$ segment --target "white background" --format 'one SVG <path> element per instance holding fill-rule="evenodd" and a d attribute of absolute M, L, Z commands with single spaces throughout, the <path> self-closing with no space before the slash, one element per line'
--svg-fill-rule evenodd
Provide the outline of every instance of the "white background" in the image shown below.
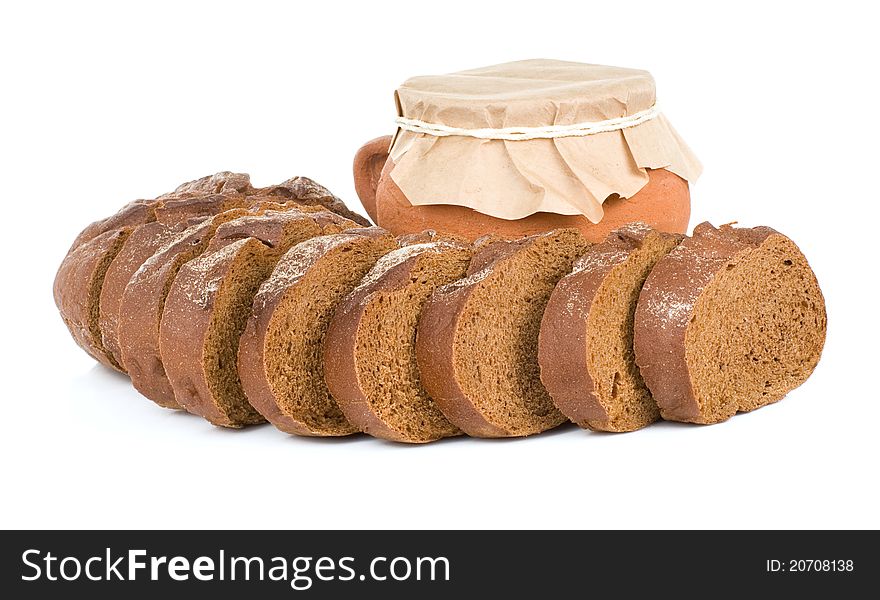
<path fill-rule="evenodd" d="M 880 525 L 877 473 L 880 423 L 876 254 L 878 205 L 878 16 L 867 3 L 836 2 L 821 10 L 806 3 L 651 3 L 461 2 L 288 2 L 20 3 L 0 9 L 0 188 L 2 195 L 3 430 L 0 434 L 0 527 L 195 528 L 876 528 Z M 51 282 L 68 245 L 82 227 L 134 198 L 153 197 L 186 180 L 221 170 L 248 171 L 258 186 L 308 174 L 357 207 L 351 175 L 351 157 L 365 140 L 392 132 L 392 91 L 403 79 L 537 56 L 645 68 L 654 74 L 663 110 L 706 165 L 704 176 L 693 188 L 693 225 L 703 220 L 774 226 L 798 242 L 818 274 L 829 308 L 829 334 L 823 358 L 812 379 L 779 404 L 710 428 L 662 423 L 629 435 L 602 435 L 567 427 L 527 440 L 456 439 L 421 447 L 394 445 L 360 436 L 330 440 L 296 439 L 264 426 L 238 432 L 216 429 L 198 418 L 159 409 L 136 394 L 124 377 L 95 365 L 71 340 L 52 303 Z"/>

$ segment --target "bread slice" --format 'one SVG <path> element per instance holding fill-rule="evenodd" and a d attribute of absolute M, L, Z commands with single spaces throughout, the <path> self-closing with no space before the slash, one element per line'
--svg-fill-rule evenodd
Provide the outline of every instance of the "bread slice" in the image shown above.
<path fill-rule="evenodd" d="M 140 393 L 161 406 L 172 408 L 180 408 L 165 372 L 159 349 L 159 326 L 168 292 L 181 266 L 204 252 L 218 227 L 225 222 L 249 214 L 244 209 L 237 209 L 222 213 L 190 227 L 167 242 L 136 271 L 126 286 L 119 306 L 118 336 L 122 363 L 131 378 L 133 384 Z"/>
<path fill-rule="evenodd" d="M 136 271 L 165 244 L 183 232 L 187 226 L 195 225 L 218 213 L 247 206 L 249 211 L 262 212 L 269 209 L 287 210 L 288 206 L 263 200 L 252 206 L 249 198 L 240 194 L 216 194 L 201 196 L 188 193 L 168 199 L 155 209 L 157 220 L 135 227 L 116 257 L 109 265 L 101 292 L 99 324 L 104 347 L 121 366 L 123 361 L 118 337 L 119 317 L 124 290 Z M 219 177 L 216 175 L 205 179 L 211 180 Z M 307 206 L 303 210 L 313 210 Z M 240 174 L 228 174 L 235 177 Z"/>
<path fill-rule="evenodd" d="M 104 349 L 122 369 L 123 360 L 118 335 L 122 296 L 127 285 L 136 271 L 165 244 L 175 237 L 180 235 L 186 228 L 185 224 L 171 226 L 155 221 L 135 228 L 108 266 L 100 292 L 99 313 L 99 329 Z"/>
<path fill-rule="evenodd" d="M 490 241 L 475 253 L 466 278 L 437 288 L 422 312 L 418 326 L 416 353 L 422 384 L 449 420 L 467 434 L 482 437 L 522 436 L 541 432 L 559 425 L 567 420 L 556 408 L 540 380 L 537 351 L 539 329 L 544 308 L 557 281 L 571 270 L 574 260 L 586 251 L 588 244 L 576 229 L 562 229 L 510 242 Z"/>
<path fill-rule="evenodd" d="M 269 211 L 261 215 L 246 216 L 226 223 L 218 227 L 206 253 L 184 265 L 180 270 L 168 294 L 160 324 L 159 345 L 163 364 L 179 405 L 219 426 L 238 427 L 264 422 L 263 417 L 250 406 L 241 387 L 236 365 L 239 337 L 250 314 L 254 296 L 259 286 L 270 274 L 279 257 L 293 245 L 313 237 L 360 226 L 326 210 L 316 212 L 291 210 L 286 212 Z"/>
<path fill-rule="evenodd" d="M 815 276 L 803 254 L 790 239 L 769 227 L 735 228 L 726 224 L 718 229 L 705 222 L 695 228 L 694 233 L 658 262 L 646 281 L 635 314 L 634 346 L 636 361 L 664 419 L 706 424 L 724 421 L 739 411 L 749 411 L 777 401 L 806 380 L 818 363 L 825 339 L 827 322 L 824 300 Z"/>
<path fill-rule="evenodd" d="M 324 378 L 323 345 L 327 327 L 338 304 L 359 282 L 381 256 L 398 247 L 393 237 L 380 228 L 364 228 L 340 234 L 317 237 L 292 247 L 280 260 L 269 279 L 260 287 L 253 304 L 253 310 L 240 341 L 238 369 L 244 391 L 251 405 L 278 428 L 289 433 L 318 436 L 336 436 L 354 433 L 359 430 L 347 420 L 328 390 Z"/>
<path fill-rule="evenodd" d="M 60 313 L 72 336 L 79 346 L 102 364 L 119 371 L 123 370 L 116 358 L 104 347 L 99 322 L 100 295 L 107 269 L 133 231 L 133 227 L 130 226 L 106 231 L 79 245 L 68 253 L 57 272 L 53 287 L 55 301 Z"/>
<path fill-rule="evenodd" d="M 633 328 L 636 305 L 644 282 L 654 265 L 680 242 L 683 236 L 658 232 L 642 224 L 634 223 L 614 231 L 601 243 L 591 247 L 574 265 L 572 273 L 562 278 L 551 295 L 543 316 L 539 341 L 539 360 L 542 381 L 556 405 L 565 416 L 582 427 L 599 431 L 622 432 L 638 430 L 659 419 L 659 410 L 644 382 L 636 364 L 633 349 Z"/>
<path fill-rule="evenodd" d="M 349 422 L 370 435 L 394 441 L 420 443 L 460 434 L 460 430 L 447 420 L 422 385 L 415 354 L 416 325 L 423 306 L 435 287 L 464 277 L 471 255 L 471 245 L 453 241 L 435 241 L 405 246 L 383 256 L 354 290 L 342 301 L 330 323 L 325 341 L 324 370 L 327 387 Z"/>
<path fill-rule="evenodd" d="M 241 178 L 247 179 L 246 175 L 221 173 L 178 188 L 186 191 L 167 194 L 156 200 L 140 200 L 131 203 L 109 218 L 93 223 L 81 232 L 62 264 L 56 277 L 56 296 L 63 304 L 58 304 L 64 319 L 78 343 L 85 344 L 88 353 L 107 366 L 125 372 L 116 336 L 115 309 L 117 313 L 120 295 L 132 272 L 146 256 L 139 246 L 144 242 L 148 247 L 156 232 L 189 218 L 225 209 L 226 205 L 243 205 L 247 198 L 239 193 L 234 201 L 227 195 L 219 195 L 213 204 L 202 195 L 210 178 L 210 189 L 224 189 L 233 184 L 241 189 Z M 91 245 L 87 251 L 76 252 L 76 249 L 99 237 L 103 240 Z M 165 205 L 173 205 L 175 209 L 165 211 Z M 138 231 L 143 227 L 147 227 L 143 234 Z M 116 241 L 111 244 L 106 241 L 110 238 Z M 85 317 L 88 323 L 80 320 Z M 106 304 L 107 310 L 101 308 Z"/>

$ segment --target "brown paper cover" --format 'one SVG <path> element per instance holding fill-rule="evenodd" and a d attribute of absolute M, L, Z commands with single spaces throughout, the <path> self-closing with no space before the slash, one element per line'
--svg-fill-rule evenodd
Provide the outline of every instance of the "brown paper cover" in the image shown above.
<path fill-rule="evenodd" d="M 390 153 L 395 165 L 390 176 L 413 205 L 451 204 L 469 207 L 487 215 L 512 220 L 540 212 L 585 216 L 595 224 L 603 217 L 602 203 L 612 195 L 630 198 L 648 182 L 646 170 L 664 168 L 693 183 L 702 171 L 699 161 L 662 114 L 637 126 L 585 136 L 511 141 L 459 136 L 440 137 L 398 129 Z M 655 82 L 648 71 L 606 66 L 540 59 L 514 62 L 438 76 L 422 76 L 409 79 L 395 92 L 399 116 L 435 124 L 468 129 L 549 126 L 601 121 L 633 115 L 656 105 Z"/>

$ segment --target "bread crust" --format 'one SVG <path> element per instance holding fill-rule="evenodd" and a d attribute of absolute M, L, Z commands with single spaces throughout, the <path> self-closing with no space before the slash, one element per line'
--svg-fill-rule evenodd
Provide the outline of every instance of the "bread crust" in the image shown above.
<path fill-rule="evenodd" d="M 454 340 L 459 318 L 474 288 L 470 286 L 457 289 L 450 293 L 434 294 L 422 312 L 417 329 L 416 354 L 423 385 L 445 416 L 468 435 L 479 437 L 507 437 L 510 432 L 490 422 L 478 411 L 458 384 L 455 371 Z"/>
<path fill-rule="evenodd" d="M 327 210 L 303 211 L 295 205 L 289 205 L 287 210 L 242 216 L 222 224 L 217 228 L 205 253 L 182 267 L 169 292 L 160 326 L 159 348 L 177 403 L 189 412 L 201 416 L 215 425 L 236 428 L 265 421 L 258 415 L 241 420 L 232 419 L 218 404 L 214 398 L 207 375 L 204 370 L 203 355 L 205 340 L 214 317 L 215 298 L 239 253 L 247 250 L 275 248 L 285 241 L 288 227 L 297 221 L 312 229 L 311 235 L 316 236 L 326 231 L 335 232 L 350 227 L 360 227 L 353 222 Z M 197 260 L 199 268 L 192 268 Z"/>
<path fill-rule="evenodd" d="M 624 263 L 633 249 L 638 248 L 644 235 L 620 237 L 612 233 L 603 243 L 592 246 L 584 257 L 576 261 L 573 271 L 559 281 L 549 300 L 543 316 L 539 338 L 539 362 L 542 381 L 560 411 L 577 424 L 592 420 L 604 420 L 610 417 L 594 393 L 596 388 L 588 368 L 590 351 L 587 330 L 588 319 L 596 294 L 607 276 L 615 267 Z"/>
<path fill-rule="evenodd" d="M 237 193 L 246 194 L 253 190 L 249 175 L 245 173 L 236 173 L 228 171 L 222 171 L 214 174 L 205 176 L 179 185 L 174 191 L 161 195 L 159 199 L 200 196 L 224 193 Z"/>
<path fill-rule="evenodd" d="M 357 287 L 338 307 L 328 329 L 325 341 L 324 361 L 325 365 L 325 380 L 330 391 L 348 420 L 362 431 L 371 435 L 391 441 L 406 442 L 426 442 L 439 438 L 431 437 L 415 439 L 385 422 L 367 397 L 359 379 L 359 370 L 357 362 L 357 348 L 361 322 L 371 297 L 378 293 L 401 291 L 410 283 L 412 273 L 421 257 L 427 253 L 441 251 L 445 248 L 466 248 L 466 245 L 452 241 L 424 242 L 394 252 L 408 252 L 409 256 L 403 261 L 390 265 L 382 273 L 372 271 L 373 282 Z"/>
<path fill-rule="evenodd" d="M 93 288 L 96 278 L 103 278 L 104 274 L 100 272 L 101 265 L 107 261 L 109 256 L 118 252 L 132 231 L 131 226 L 103 232 L 69 252 L 58 270 L 53 286 L 54 299 L 62 317 L 76 343 L 92 357 L 103 365 L 120 372 L 124 372 L 120 365 L 112 355 L 105 351 L 100 335 L 91 329 L 91 305 L 100 301 L 100 288 L 95 295 Z"/>
<path fill-rule="evenodd" d="M 95 237 L 110 230 L 136 226 L 157 220 L 157 211 L 161 211 L 167 205 L 169 209 L 180 204 L 182 200 L 194 201 L 199 198 L 208 195 L 244 193 L 253 189 L 248 175 L 223 171 L 182 184 L 173 191 L 163 194 L 155 199 L 148 200 L 142 199 L 133 201 L 127 204 L 116 213 L 107 218 L 96 221 L 87 226 L 77 237 L 68 252 Z M 169 215 L 165 222 L 170 223 L 179 222 Z"/>
<path fill-rule="evenodd" d="M 161 246 L 183 231 L 184 226 L 172 227 L 159 222 L 152 222 L 141 225 L 134 230 L 119 253 L 108 268 L 101 291 L 99 324 L 105 350 L 122 366 L 123 362 L 118 333 L 122 296 L 129 281 L 142 264 L 159 250 Z"/>
<path fill-rule="evenodd" d="M 539 339 L 539 362 L 541 370 L 541 379 L 556 405 L 568 418 L 582 427 L 594 429 L 591 423 L 608 421 L 611 417 L 595 393 L 597 389 L 589 368 L 589 358 L 593 350 L 587 333 L 589 317 L 601 286 L 616 267 L 624 264 L 654 230 L 642 224 L 634 223 L 614 231 L 600 244 L 592 246 L 582 258 L 575 262 L 572 272 L 561 279 L 552 293 L 543 317 Z M 656 233 L 681 240 L 683 235 Z"/>
<path fill-rule="evenodd" d="M 368 227 L 372 225 L 368 219 L 349 209 L 347 205 L 325 187 L 307 177 L 297 176 L 276 185 L 258 189 L 253 193 L 257 196 L 267 196 L 280 199 L 289 199 L 307 206 L 321 206 L 364 227 Z"/>
<path fill-rule="evenodd" d="M 455 338 L 460 318 L 471 296 L 481 281 L 491 274 L 493 268 L 539 237 L 533 236 L 512 241 L 490 239 L 476 242 L 478 249 L 471 261 L 467 276 L 463 279 L 436 289 L 422 311 L 417 329 L 416 354 L 423 385 L 445 416 L 466 434 L 478 437 L 509 437 L 515 433 L 486 419 L 459 385 L 455 371 Z"/>
<path fill-rule="evenodd" d="M 215 219 L 210 219 L 186 229 L 141 265 L 126 286 L 122 296 L 118 329 L 119 343 L 124 366 L 128 372 L 133 384 L 141 394 L 163 407 L 180 409 L 164 368 L 159 346 L 159 325 L 164 307 L 165 294 L 176 276 L 175 263 L 178 257 L 201 243 L 213 234 Z"/>
<path fill-rule="evenodd" d="M 659 407 L 663 419 L 690 422 L 703 422 L 699 404 L 695 396 L 686 357 L 687 332 L 699 297 L 716 276 L 738 255 L 751 252 L 771 236 L 781 234 L 769 227 L 758 227 L 750 229 L 735 229 L 726 225 L 717 230 L 708 221 L 696 226 L 692 237 L 686 238 L 671 252 L 657 263 L 647 279 L 640 295 L 636 310 L 634 332 L 634 348 L 636 360 L 643 378 Z"/>
<path fill-rule="evenodd" d="M 172 225 L 185 222 L 191 219 L 213 216 L 222 212 L 238 208 L 245 208 L 249 202 L 248 197 L 237 193 L 221 193 L 199 196 L 173 197 L 165 199 L 155 207 L 156 220 L 167 225 Z"/>
<path fill-rule="evenodd" d="M 155 220 L 155 211 L 158 201 L 154 200 L 136 200 L 127 204 L 116 213 L 106 218 L 91 223 L 78 234 L 68 251 L 68 255 L 81 245 L 109 231 L 133 227 Z"/>
<path fill-rule="evenodd" d="M 304 177 L 295 177 L 276 186 L 258 189 L 253 187 L 247 174 L 224 171 L 182 184 L 173 191 L 151 200 L 137 200 L 129 203 L 112 216 L 92 223 L 79 234 L 62 262 L 55 281 L 55 295 L 64 321 L 76 342 L 101 363 L 123 372 L 127 371 L 119 336 L 122 299 L 132 277 L 160 247 L 163 242 L 173 242 L 173 235 L 182 233 L 181 224 L 189 224 L 231 210 L 251 207 L 257 212 L 271 208 L 284 211 L 294 208 L 321 214 L 325 221 L 338 221 L 341 229 L 369 222 L 348 209 L 342 201 L 316 182 Z M 169 387 L 162 384 L 164 376 L 159 357 L 152 344 L 145 344 L 135 359 L 139 373 L 135 377 L 135 386 L 162 406 L 177 407 Z M 110 250 L 120 252 L 107 267 L 104 285 L 98 290 L 98 336 L 88 332 L 87 317 L 91 306 L 88 296 L 93 287 L 89 269 L 98 265 Z M 144 315 L 135 301 L 124 308 L 135 322 L 156 317 L 148 309 Z M 104 238 L 115 238 L 119 233 L 133 235 L 134 247 L 125 239 L 121 248 L 109 245 Z M 137 333 L 128 328 L 129 341 L 141 338 L 145 342 L 152 337 L 148 332 Z M 102 240 L 75 254 L 77 249 L 101 236 Z M 154 385 L 146 383 L 154 374 L 158 379 Z M 164 285 L 156 292 L 161 294 L 165 289 Z"/>
<path fill-rule="evenodd" d="M 239 252 L 247 251 L 249 246 L 265 249 L 265 244 L 255 238 L 242 238 L 212 252 L 204 254 L 183 266 L 168 295 L 159 330 L 159 347 L 164 367 L 177 404 L 188 412 L 201 416 L 215 425 L 235 428 L 263 421 L 257 416 L 249 422 L 238 422 L 231 419 L 215 402 L 204 368 L 203 354 L 204 342 L 212 322 L 215 299 L 222 285 Z"/>
<path fill-rule="evenodd" d="M 328 252 L 358 237 L 391 238 L 385 230 L 375 227 L 369 227 L 313 239 L 309 245 L 314 246 L 308 254 L 303 254 L 301 246 L 295 246 L 279 261 L 272 275 L 261 287 L 254 300 L 252 313 L 240 339 L 238 362 L 238 371 L 242 386 L 252 406 L 278 429 L 287 433 L 306 436 L 325 436 L 327 432 L 315 430 L 282 410 L 277 401 L 265 369 L 267 333 L 275 311 L 284 299 L 310 269 L 314 267 Z M 353 426 L 334 435 L 344 435 L 357 432 L 357 428 Z"/>

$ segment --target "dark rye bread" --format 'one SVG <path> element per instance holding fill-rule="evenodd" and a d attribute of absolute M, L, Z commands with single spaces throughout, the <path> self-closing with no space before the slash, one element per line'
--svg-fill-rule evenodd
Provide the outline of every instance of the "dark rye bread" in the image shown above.
<path fill-rule="evenodd" d="M 99 323 L 99 310 L 101 290 L 108 267 L 119 252 L 132 232 L 133 227 L 124 227 L 104 232 L 78 246 L 68 253 L 57 272 L 53 287 L 55 301 L 63 320 L 77 344 L 91 356 L 104 365 L 119 371 L 123 370 L 116 358 L 104 348 Z"/>
<path fill-rule="evenodd" d="M 138 200 L 127 205 L 113 216 L 89 225 L 77 238 L 64 261 L 56 279 L 57 286 L 63 282 L 65 307 L 58 307 L 74 338 L 87 346 L 90 354 L 100 356 L 103 363 L 125 372 L 118 340 L 118 316 L 122 293 L 127 281 L 145 259 L 157 249 L 157 240 L 167 238 L 171 232 L 178 233 L 180 224 L 238 208 L 256 211 L 274 207 L 283 210 L 290 206 L 315 211 L 326 206 L 349 213 L 342 202 L 317 183 L 305 178 L 295 178 L 278 186 L 260 189 L 252 188 L 248 174 L 221 172 L 186 183 L 154 200 Z M 119 246 L 112 245 L 104 249 L 112 255 L 96 254 L 97 244 L 88 252 L 72 256 L 73 250 L 89 240 L 109 231 L 118 231 L 129 237 Z M 94 288 L 98 290 L 98 326 L 101 336 L 87 335 L 88 326 L 63 316 L 77 313 L 88 314 L 95 308 L 88 296 Z M 72 282 L 70 273 L 88 273 L 90 266 L 101 264 L 102 271 L 95 280 Z M 106 266 L 107 288 L 100 282 Z M 110 259 L 109 265 L 103 262 L 105 258 Z M 80 260 L 89 264 L 79 265 Z"/>
<path fill-rule="evenodd" d="M 242 194 L 252 189 L 248 175 L 228 172 L 220 172 L 178 186 L 174 191 L 164 194 L 153 200 L 137 200 L 129 203 L 112 216 L 92 223 L 78 235 L 71 247 L 71 251 L 83 243 L 105 232 L 126 227 L 133 227 L 157 220 L 156 211 L 167 203 L 176 204 L 179 199 L 190 199 L 206 195 L 226 193 Z"/>
<path fill-rule="evenodd" d="M 56 298 L 63 302 L 58 308 L 76 341 L 87 346 L 87 352 L 106 365 L 124 373 L 116 333 L 114 308 L 118 309 L 119 297 L 127 281 L 119 270 L 131 266 L 132 254 L 146 256 L 138 247 L 144 239 L 153 240 L 153 232 L 193 217 L 211 213 L 211 204 L 205 202 L 205 197 L 198 195 L 210 179 L 210 189 L 221 189 L 241 177 L 235 174 L 223 173 L 186 185 L 185 199 L 175 193 L 165 195 L 163 200 L 132 202 L 110 218 L 92 224 L 82 232 L 64 260 L 56 278 Z M 232 201 L 229 196 L 221 195 L 213 205 L 213 210 L 222 210 L 225 206 L 244 205 L 246 196 L 237 195 L 238 201 Z M 92 244 L 87 251 L 75 251 L 100 236 L 103 242 Z M 89 326 L 81 322 L 76 315 L 92 315 Z M 164 204 L 174 203 L 174 210 L 162 214 Z M 107 244 L 105 238 L 113 238 L 117 243 Z M 109 291 L 104 289 L 109 274 L 110 278 Z M 145 235 L 138 231 L 143 227 L 148 227 Z M 100 308 L 106 303 L 108 310 Z M 128 271 L 129 278 L 133 269 Z"/>
<path fill-rule="evenodd" d="M 114 214 L 109 217 L 91 223 L 78 234 L 68 251 L 68 255 L 83 244 L 106 232 L 128 228 L 132 228 L 143 223 L 155 221 L 155 200 L 136 200 L 127 204 Z"/>
<path fill-rule="evenodd" d="M 446 419 L 422 385 L 415 354 L 416 326 L 423 306 L 436 287 L 459 279 L 465 275 L 471 255 L 470 245 L 462 242 L 439 240 L 404 246 L 383 256 L 359 284 L 340 304 L 329 326 L 324 346 L 324 370 L 327 387 L 350 423 L 370 435 L 394 441 L 420 443 L 460 434 L 460 430 Z"/>
<path fill-rule="evenodd" d="M 99 329 L 104 349 L 118 365 L 123 365 L 118 333 L 122 296 L 129 281 L 142 264 L 173 238 L 179 235 L 186 229 L 187 225 L 183 223 L 171 226 L 156 221 L 136 227 L 108 266 L 100 292 L 99 313 Z"/>
<path fill-rule="evenodd" d="M 180 270 L 167 296 L 160 327 L 159 343 L 163 364 L 179 405 L 219 426 L 238 427 L 264 422 L 262 416 L 251 407 L 241 387 L 236 365 L 239 337 L 250 314 L 254 296 L 260 284 L 268 277 L 280 256 L 292 246 L 310 238 L 360 226 L 327 210 L 291 210 L 284 212 L 270 211 L 229 221 L 218 227 L 206 253 L 184 265 Z"/>
<path fill-rule="evenodd" d="M 174 397 L 174 393 L 165 373 L 159 349 L 159 326 L 167 294 L 181 266 L 204 252 L 218 227 L 225 222 L 249 214 L 244 209 L 236 209 L 216 215 L 188 228 L 168 241 L 135 272 L 126 286 L 120 302 L 118 326 L 118 341 L 123 364 L 137 390 L 161 406 L 172 408 L 180 408 Z"/>
<path fill-rule="evenodd" d="M 190 218 L 198 215 L 207 216 L 236 208 L 247 208 L 252 209 L 266 202 L 290 206 L 311 207 L 328 210 L 365 227 L 371 224 L 365 218 L 350 210 L 343 201 L 331 193 L 327 188 L 308 178 L 302 177 L 295 177 L 281 183 L 263 188 L 253 188 L 250 184 L 249 176 L 242 174 L 228 174 L 239 178 L 234 180 L 237 185 L 233 188 L 229 182 L 216 183 L 217 175 L 204 178 L 181 186 L 171 194 L 162 197 L 162 202 L 155 207 L 156 219 L 166 223 L 172 223 L 181 220 L 181 215 Z"/>
<path fill-rule="evenodd" d="M 328 189 L 308 177 L 297 176 L 289 179 L 279 184 L 265 188 L 260 188 L 253 193 L 257 196 L 266 196 L 274 198 L 278 201 L 282 202 L 286 200 L 293 201 L 306 206 L 319 206 L 336 213 L 363 226 L 367 227 L 371 225 L 369 220 L 348 208 L 344 202 L 333 194 Z"/>
<path fill-rule="evenodd" d="M 157 198 L 161 199 L 193 197 L 225 193 L 247 194 L 254 190 L 251 184 L 249 175 L 245 173 L 236 173 L 228 171 L 223 171 L 199 178 L 179 185 L 174 191 L 164 194 Z"/>
<path fill-rule="evenodd" d="M 418 326 L 416 353 L 422 384 L 448 419 L 467 434 L 480 437 L 522 436 L 548 430 L 567 420 L 556 408 L 540 380 L 537 352 L 539 329 L 544 308 L 557 281 L 571 270 L 574 260 L 585 252 L 589 245 L 575 229 L 562 229 L 510 242 L 488 240 L 474 255 L 466 278 L 437 288 L 422 312 Z"/>
<path fill-rule="evenodd" d="M 281 205 L 263 200 L 254 204 L 243 195 L 231 195 L 216 194 L 208 196 L 192 196 L 185 198 L 175 198 L 173 205 L 167 203 L 161 208 L 156 208 L 157 220 L 136 227 L 108 268 L 101 291 L 99 324 L 103 343 L 106 350 L 118 363 L 123 364 L 118 336 L 119 317 L 123 293 L 128 283 L 141 265 L 167 243 L 180 234 L 188 227 L 199 223 L 215 214 L 247 205 L 249 210 L 257 212 L 272 209 L 282 210 L 299 205 L 289 204 Z M 303 207 L 304 210 L 314 210 L 309 207 Z"/>
<path fill-rule="evenodd" d="M 320 206 L 362 225 L 369 226 L 369 221 L 346 206 L 344 202 L 323 186 L 306 177 L 294 177 L 279 184 L 262 188 L 253 188 L 248 174 L 222 171 L 180 185 L 171 192 L 163 194 L 152 200 L 136 200 L 126 205 L 112 216 L 91 223 L 78 235 L 68 252 L 85 242 L 105 232 L 126 227 L 133 227 L 158 220 L 167 224 L 174 224 L 196 216 L 210 216 L 229 209 L 246 207 L 262 199 L 273 199 L 280 203 L 293 202 L 305 206 Z"/>
<path fill-rule="evenodd" d="M 328 436 L 348 435 L 359 431 L 346 418 L 329 392 L 324 379 L 323 347 L 326 330 L 337 305 L 359 282 L 381 256 L 397 247 L 394 238 L 382 229 L 372 227 L 310 239 L 292 248 L 282 257 L 267 281 L 261 286 L 254 300 L 252 312 L 240 341 L 238 361 L 238 371 L 245 394 L 253 407 L 282 431 L 299 435 Z"/>
<path fill-rule="evenodd" d="M 237 193 L 220 193 L 207 195 L 176 197 L 165 199 L 155 207 L 156 220 L 167 225 L 173 225 L 195 218 L 212 216 L 230 210 L 241 208 L 250 208 L 251 201 L 248 196 Z"/>
<path fill-rule="evenodd" d="M 749 411 L 777 401 L 806 380 L 817 364 L 824 344 L 827 323 L 824 300 L 815 276 L 801 251 L 790 239 L 768 227 L 736 228 L 726 225 L 717 228 L 705 222 L 695 228 L 694 234 L 657 263 L 644 285 L 636 310 L 634 339 L 635 359 L 664 419 L 706 424 L 724 421 L 738 412 Z"/>
<path fill-rule="evenodd" d="M 306 239 L 327 233 L 336 233 L 360 226 L 356 223 L 320 206 L 308 206 L 291 203 L 281 204 L 269 201 L 262 201 L 248 208 L 251 213 L 225 223 L 218 227 L 207 248 L 207 252 L 215 251 L 235 241 L 249 237 L 256 238 L 282 255 L 291 246 Z M 303 231 L 305 226 L 313 235 L 305 235 Z M 283 251 L 278 251 L 278 246 L 286 246 Z"/>
<path fill-rule="evenodd" d="M 640 429 L 659 419 L 659 410 L 644 382 L 635 361 L 633 343 L 634 314 L 641 289 L 653 266 L 679 243 L 683 236 L 658 232 L 642 224 L 634 223 L 612 232 L 602 243 L 593 246 L 575 262 L 572 272 L 561 279 L 552 293 L 543 316 L 539 341 L 539 360 L 542 381 L 556 405 L 565 416 L 582 427 L 600 431 L 622 432 Z"/>

